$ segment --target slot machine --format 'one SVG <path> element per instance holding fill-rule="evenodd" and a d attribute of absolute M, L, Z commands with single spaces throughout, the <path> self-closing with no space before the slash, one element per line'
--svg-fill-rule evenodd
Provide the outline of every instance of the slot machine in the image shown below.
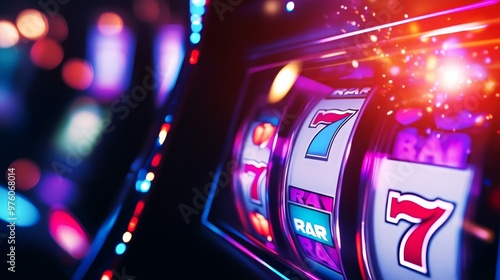
<path fill-rule="evenodd" d="M 315 39 L 278 46 L 273 42 L 255 49 L 249 56 L 250 65 L 245 78 L 231 128 L 227 135 L 227 149 L 222 155 L 203 216 L 203 224 L 252 259 L 284 279 L 499 279 L 499 177 L 497 169 L 500 146 L 500 90 L 498 86 L 500 53 L 500 41 L 495 31 L 500 25 L 500 19 L 495 13 L 500 7 L 498 1 L 462 1 L 458 3 L 442 3 L 399 1 L 343 1 L 336 3 L 321 4 L 330 16 L 327 23 L 333 27 L 325 32 L 319 27 Z"/>

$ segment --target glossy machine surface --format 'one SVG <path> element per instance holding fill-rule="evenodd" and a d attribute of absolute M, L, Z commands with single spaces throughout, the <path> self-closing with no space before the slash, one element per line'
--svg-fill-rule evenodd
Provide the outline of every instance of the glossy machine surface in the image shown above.
<path fill-rule="evenodd" d="M 496 31 L 500 26 L 498 1 L 456 1 L 452 2 L 410 1 L 345 1 L 309 3 L 276 1 L 276 12 L 268 1 L 263 3 L 246 3 L 234 9 L 242 18 L 250 14 L 264 18 L 270 29 L 247 39 L 245 67 L 235 66 L 246 73 L 238 89 L 239 94 L 226 137 L 226 147 L 222 152 L 202 217 L 204 225 L 262 269 L 284 279 L 499 279 L 500 178 L 497 171 L 500 153 L 500 38 Z"/>

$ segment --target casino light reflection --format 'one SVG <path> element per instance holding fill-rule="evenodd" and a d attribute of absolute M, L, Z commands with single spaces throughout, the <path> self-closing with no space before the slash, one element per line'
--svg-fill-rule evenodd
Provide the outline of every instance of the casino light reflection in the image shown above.
<path fill-rule="evenodd" d="M 39 211 L 33 203 L 27 198 L 23 195 L 18 192 L 15 192 L 15 200 L 9 200 L 9 197 L 13 194 L 11 190 L 7 189 L 4 185 L 0 185 L 0 204 L 2 207 L 0 210 L 0 219 L 4 221 L 8 224 L 14 221 L 16 226 L 23 227 L 27 227 L 35 225 L 39 221 L 40 217 Z M 14 202 L 15 211 L 11 213 L 8 207 L 10 202 Z M 15 220 L 8 219 L 10 218 L 15 218 Z"/>
<path fill-rule="evenodd" d="M 83 228 L 77 220 L 68 212 L 62 209 L 54 209 L 49 215 L 49 230 L 50 234 L 57 244 L 72 257 L 75 259 L 82 259 L 86 254 L 89 248 L 89 240 Z"/>
<path fill-rule="evenodd" d="M 130 83 L 132 71 L 133 57 L 135 50 L 135 42 L 133 34 L 127 27 L 123 26 L 123 22 L 119 16 L 113 13 L 107 13 L 102 15 L 97 26 L 92 28 L 89 32 L 89 39 L 87 49 L 87 57 L 94 69 L 94 79 L 90 89 L 93 95 L 103 101 L 110 101 L 115 99 L 127 89 Z"/>
<path fill-rule="evenodd" d="M 164 104 L 177 81 L 178 76 L 181 69 L 185 54 L 184 37 L 184 29 L 182 25 L 170 25 L 166 25 L 161 28 L 155 40 L 154 55 L 156 63 L 155 67 L 160 76 L 155 79 L 161 82 L 156 95 L 156 106 L 160 107 Z"/>
<path fill-rule="evenodd" d="M 302 64 L 298 61 L 291 61 L 281 69 L 275 78 L 272 84 L 269 94 L 268 101 L 271 103 L 276 103 L 283 99 L 289 92 L 293 85 L 297 79 L 302 68 Z"/>

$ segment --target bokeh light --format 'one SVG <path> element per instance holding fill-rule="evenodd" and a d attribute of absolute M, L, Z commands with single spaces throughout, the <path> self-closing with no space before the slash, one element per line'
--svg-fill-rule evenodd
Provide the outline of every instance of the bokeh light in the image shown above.
<path fill-rule="evenodd" d="M 276 0 L 266 0 L 263 6 L 264 12 L 268 15 L 273 15 L 277 14 L 280 10 L 280 2 Z"/>
<path fill-rule="evenodd" d="M 4 20 L 0 20 L 0 48 L 9 48 L 17 44 L 19 40 L 19 34 L 15 26 L 11 22 Z"/>
<path fill-rule="evenodd" d="M 127 232 L 124 233 L 122 237 L 122 239 L 124 243 L 128 243 L 131 239 L 132 238 L 132 234 L 131 233 L 127 231 Z"/>
<path fill-rule="evenodd" d="M 98 20 L 98 28 L 101 33 L 108 35 L 114 35 L 118 34 L 122 31 L 123 27 L 123 21 L 121 17 L 117 14 L 113 12 L 106 12 L 101 15 Z"/>
<path fill-rule="evenodd" d="M 68 27 L 67 21 L 60 15 L 58 14 L 52 17 L 49 17 L 48 21 L 49 23 L 49 28 L 47 36 L 59 42 L 60 42 L 64 41 L 67 37 L 69 32 Z"/>
<path fill-rule="evenodd" d="M 120 243 L 116 246 L 115 251 L 117 255 L 121 255 L 125 252 L 126 248 L 126 245 L 124 243 Z"/>
<path fill-rule="evenodd" d="M 185 36 L 185 31 L 183 25 L 171 24 L 162 26 L 160 31 L 157 36 L 155 41 L 154 58 L 157 62 L 155 68 L 157 73 L 161 73 L 157 79 L 161 81 L 161 83 L 157 91 L 156 102 L 156 106 L 159 107 L 165 103 L 170 93 L 176 84 L 178 76 L 180 72 L 184 60 L 185 52 L 184 40 Z M 192 33 L 196 35 L 200 33 Z"/>
<path fill-rule="evenodd" d="M 138 222 L 138 218 L 136 217 L 132 217 L 129 223 L 127 228 L 129 232 L 133 232 L 136 228 Z"/>
<path fill-rule="evenodd" d="M 94 27 L 90 31 L 88 36 L 87 53 L 86 57 L 93 67 L 94 73 L 94 78 L 90 90 L 94 96 L 98 98 L 102 101 L 111 101 L 115 100 L 128 88 L 130 84 L 134 58 L 135 46 L 135 39 L 133 33 L 124 27 L 119 34 L 111 35 L 102 33 L 98 28 Z"/>
<path fill-rule="evenodd" d="M 15 184 L 16 182 L 16 188 L 20 190 L 26 191 L 33 188 L 39 182 L 41 173 L 40 174 L 40 169 L 38 165 L 32 160 L 25 158 L 19 158 L 11 163 L 8 168 L 15 168 L 16 179 Z M 7 171 L 6 176 L 9 174 Z"/>
<path fill-rule="evenodd" d="M 295 3 L 293 1 L 289 1 L 286 5 L 286 9 L 288 12 L 292 12 L 293 11 L 295 7 Z"/>
<path fill-rule="evenodd" d="M 113 277 L 113 272 L 110 270 L 106 270 L 102 275 L 100 280 L 111 280 Z"/>
<path fill-rule="evenodd" d="M 297 61 L 292 61 L 282 68 L 279 72 L 275 78 L 271 87 L 268 99 L 269 103 L 274 103 L 278 102 L 284 98 L 288 93 L 297 79 L 301 70 L 301 63 Z"/>
<path fill-rule="evenodd" d="M 41 200 L 47 205 L 50 206 L 58 203 L 67 205 L 71 203 L 76 194 L 75 184 L 68 179 L 63 177 L 56 173 L 44 173 L 36 189 L 37 194 Z"/>
<path fill-rule="evenodd" d="M 71 153 L 77 159 L 76 162 L 81 161 L 83 157 L 87 156 L 91 153 L 102 137 L 104 126 L 104 121 L 105 117 L 109 112 L 97 105 L 96 101 L 88 97 L 80 97 L 72 105 L 71 110 L 68 117 L 64 119 L 64 122 L 56 137 L 56 144 L 59 150 L 64 154 Z"/>
<path fill-rule="evenodd" d="M 81 59 L 74 58 L 65 62 L 62 69 L 62 77 L 64 82 L 69 86 L 77 90 L 84 90 L 88 88 L 91 84 L 93 80 L 94 76 L 93 69 L 89 62 Z"/>
<path fill-rule="evenodd" d="M 151 23 L 157 22 L 160 16 L 160 5 L 158 1 L 159 0 L 135 0 L 134 3 L 134 15 L 140 20 Z"/>
<path fill-rule="evenodd" d="M 146 180 L 149 181 L 153 181 L 155 177 L 155 174 L 152 172 L 148 172 L 146 176 Z"/>
<path fill-rule="evenodd" d="M 89 248 L 89 240 L 83 228 L 77 220 L 68 212 L 62 209 L 54 209 L 49 216 L 49 230 L 50 234 L 57 244 L 72 257 L 75 259 L 80 259 L 85 256 Z"/>
<path fill-rule="evenodd" d="M 9 126 L 13 126 L 23 115 L 24 108 L 21 104 L 25 103 L 21 100 L 21 96 L 19 95 L 9 86 L 3 85 L 0 81 L 0 127 Z"/>
<path fill-rule="evenodd" d="M 156 167 L 160 164 L 162 156 L 160 153 L 158 153 L 154 155 L 151 161 L 151 165 L 152 167 Z"/>
<path fill-rule="evenodd" d="M 25 197 L 19 193 L 15 191 L 15 200 L 10 200 L 9 197 L 13 194 L 8 192 L 12 191 L 3 186 L 0 186 L 0 205 L 3 205 L 0 209 L 0 219 L 4 220 L 5 222 L 9 223 L 11 222 L 10 218 L 16 218 L 15 222 L 16 226 L 22 227 L 26 227 L 34 225 L 38 222 L 40 218 L 40 214 L 36 207 Z M 9 206 L 8 202 L 13 202 L 15 203 L 13 211 L 11 212 L 8 207 Z M 16 182 L 18 177 L 16 176 Z"/>
<path fill-rule="evenodd" d="M 63 59 L 64 53 L 63 49 L 59 43 L 51 39 L 47 38 L 43 38 L 36 41 L 33 45 L 31 49 L 30 56 L 33 63 L 38 67 L 42 69 L 49 70 L 56 68 L 61 63 Z"/>
<path fill-rule="evenodd" d="M 18 29 L 22 36 L 26 37 L 28 39 L 35 40 L 42 37 L 46 35 L 48 31 L 48 22 L 46 17 L 40 12 L 36 10 L 32 9 L 28 9 L 21 12 L 18 16 L 16 21 L 16 25 Z"/>

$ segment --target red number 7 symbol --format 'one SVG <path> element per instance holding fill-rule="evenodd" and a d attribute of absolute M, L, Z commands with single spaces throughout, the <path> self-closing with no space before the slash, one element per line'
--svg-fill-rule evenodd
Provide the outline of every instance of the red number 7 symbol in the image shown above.
<path fill-rule="evenodd" d="M 253 161 L 249 160 L 249 161 L 244 162 L 243 171 L 247 174 L 253 176 L 252 182 L 250 186 L 250 195 L 251 201 L 260 204 L 261 202 L 261 196 L 259 192 L 259 184 L 261 180 L 265 180 L 265 176 L 267 168 L 267 163 L 260 163 Z"/>
<path fill-rule="evenodd" d="M 428 274 L 427 257 L 427 253 L 430 240 L 439 228 L 447 221 L 454 209 L 454 204 L 438 199 L 430 201 L 413 194 L 401 194 L 400 192 L 390 190 L 388 194 L 386 217 L 386 221 L 393 224 L 398 224 L 401 220 L 405 220 L 413 225 L 405 233 L 399 245 L 399 263 L 401 265 L 424 274 Z"/>

